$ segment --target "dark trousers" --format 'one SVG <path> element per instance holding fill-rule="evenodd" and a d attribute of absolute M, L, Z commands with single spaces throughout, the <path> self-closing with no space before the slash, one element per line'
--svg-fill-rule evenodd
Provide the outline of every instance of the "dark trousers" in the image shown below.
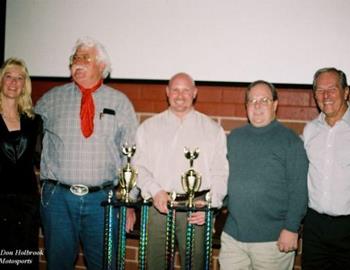
<path fill-rule="evenodd" d="M 2 194 L 0 196 L 0 259 L 7 262 L 0 261 L 0 269 L 33 270 L 39 269 L 38 241 L 39 227 L 39 196 L 36 194 L 31 195 L 21 194 L 6 195 Z"/>
<path fill-rule="evenodd" d="M 302 270 L 350 270 L 350 216 L 344 216 L 334 217 L 319 213 L 309 208 L 304 221 L 303 234 L 302 263 Z"/>

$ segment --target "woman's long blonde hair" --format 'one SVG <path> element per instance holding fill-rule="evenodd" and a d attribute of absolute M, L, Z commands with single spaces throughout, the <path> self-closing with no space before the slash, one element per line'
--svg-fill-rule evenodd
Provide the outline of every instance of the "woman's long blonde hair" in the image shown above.
<path fill-rule="evenodd" d="M 0 73 L 0 91 L 2 94 L 3 88 L 3 78 L 6 72 L 12 67 L 16 66 L 20 68 L 25 80 L 24 86 L 21 94 L 18 99 L 18 111 L 20 114 L 24 114 L 32 119 L 34 116 L 32 101 L 31 96 L 32 89 L 30 76 L 28 70 L 24 61 L 20 59 L 16 58 L 8 58 L 4 63 L 1 68 Z M 2 106 L 2 96 L 0 93 L 0 112 L 2 112 L 3 111 Z"/>

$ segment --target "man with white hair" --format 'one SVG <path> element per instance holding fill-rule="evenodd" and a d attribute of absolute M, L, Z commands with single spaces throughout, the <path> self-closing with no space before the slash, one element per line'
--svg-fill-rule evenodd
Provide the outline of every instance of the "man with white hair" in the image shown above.
<path fill-rule="evenodd" d="M 73 82 L 52 89 L 39 100 L 35 108 L 37 113 L 41 115 L 44 125 L 44 133 L 41 166 L 42 195 L 41 214 L 45 240 L 45 248 L 47 259 L 48 269 L 56 270 L 73 269 L 81 241 L 88 270 L 101 270 L 103 262 L 104 209 L 100 203 L 107 199 L 108 193 L 118 182 L 118 170 L 122 165 L 121 145 L 126 142 L 133 143 L 137 125 L 137 121 L 134 110 L 130 102 L 124 94 L 103 84 L 103 80 L 110 72 L 110 61 L 104 47 L 98 42 L 90 38 L 82 38 L 77 41 L 70 59 L 70 69 Z M 135 218 L 133 210 L 128 210 L 127 230 L 132 229 Z M 116 246 L 116 239 L 113 239 L 113 245 Z M 114 222 L 118 218 L 115 214 Z"/>

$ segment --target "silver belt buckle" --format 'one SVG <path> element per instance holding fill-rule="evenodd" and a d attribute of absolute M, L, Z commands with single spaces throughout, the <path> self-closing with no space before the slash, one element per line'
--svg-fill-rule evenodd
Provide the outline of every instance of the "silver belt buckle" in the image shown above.
<path fill-rule="evenodd" d="M 78 196 L 83 196 L 85 195 L 89 192 L 89 188 L 85 185 L 79 184 L 75 184 L 70 187 L 70 191 L 74 194 Z"/>

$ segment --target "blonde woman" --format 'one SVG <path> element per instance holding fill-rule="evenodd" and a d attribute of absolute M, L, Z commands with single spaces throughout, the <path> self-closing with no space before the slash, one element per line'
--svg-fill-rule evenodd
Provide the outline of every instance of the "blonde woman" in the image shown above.
<path fill-rule="evenodd" d="M 3 65 L 0 72 L 0 179 L 1 183 L 0 198 L 0 230 L 1 248 L 6 251 L 4 256 L 10 266 L 12 260 L 22 262 L 18 269 L 38 269 L 38 255 L 27 256 L 32 252 L 38 253 L 39 203 L 39 196 L 34 168 L 36 154 L 36 147 L 41 128 L 41 118 L 33 113 L 31 94 L 31 81 L 25 64 L 22 60 L 14 58 L 9 58 Z M 18 250 L 25 252 L 20 255 Z"/>

